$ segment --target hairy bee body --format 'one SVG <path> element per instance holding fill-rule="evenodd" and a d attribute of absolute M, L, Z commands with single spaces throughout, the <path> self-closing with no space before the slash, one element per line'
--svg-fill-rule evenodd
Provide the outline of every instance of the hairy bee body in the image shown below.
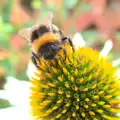
<path fill-rule="evenodd" d="M 43 27 L 43 26 L 41 28 L 37 29 L 39 30 L 35 32 L 35 30 L 32 34 L 32 38 L 31 39 L 32 43 L 31 47 L 32 53 L 33 51 L 35 55 L 36 54 L 38 57 L 42 57 L 46 60 L 55 58 L 57 52 L 62 49 L 62 45 L 64 42 L 62 41 L 62 37 L 59 32 L 60 31 L 47 30 L 47 28 L 44 28 L 44 27 L 47 27 L 45 26 Z M 47 31 L 43 32 L 43 29 Z M 37 36 L 39 37 L 36 37 Z"/>
<path fill-rule="evenodd" d="M 43 24 L 44 22 L 39 25 L 33 26 L 33 29 L 29 28 L 27 28 L 27 29 L 20 32 L 21 36 L 24 37 L 24 38 L 29 40 L 31 47 L 31 51 L 32 55 L 31 57 L 32 61 L 35 65 L 35 66 L 39 67 L 38 62 L 40 62 L 40 59 L 41 57 L 45 59 L 46 60 L 50 60 L 55 59 L 58 52 L 59 51 L 62 49 L 64 51 L 65 57 L 66 59 L 66 51 L 64 47 L 64 44 L 67 39 L 70 44 L 74 52 L 74 49 L 71 39 L 65 36 L 64 35 L 62 31 L 56 26 L 52 24 L 52 16 L 50 13 L 46 18 L 46 20 L 48 20 L 47 23 Z M 49 20 L 47 19 L 49 18 Z"/>

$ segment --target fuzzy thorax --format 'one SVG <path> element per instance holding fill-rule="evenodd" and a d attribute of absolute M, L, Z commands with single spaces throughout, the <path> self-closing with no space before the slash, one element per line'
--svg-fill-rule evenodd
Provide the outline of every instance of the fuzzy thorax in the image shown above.
<path fill-rule="evenodd" d="M 36 40 L 34 40 L 34 42 L 32 44 L 32 48 L 31 48 L 33 52 L 37 54 L 38 50 L 39 52 L 40 47 L 46 44 L 47 43 L 54 42 L 52 43 L 56 42 L 60 42 L 60 36 L 56 34 L 50 33 L 45 33 L 45 34 L 41 36 Z"/>

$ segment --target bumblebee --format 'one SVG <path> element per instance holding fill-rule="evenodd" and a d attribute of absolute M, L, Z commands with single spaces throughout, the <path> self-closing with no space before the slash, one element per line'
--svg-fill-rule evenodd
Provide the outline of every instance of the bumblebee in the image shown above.
<path fill-rule="evenodd" d="M 62 46 L 64 45 L 66 41 L 68 41 L 70 45 L 71 46 L 73 51 L 74 51 L 74 47 L 73 46 L 72 41 L 69 37 L 65 36 L 64 36 L 63 32 L 59 29 L 58 28 L 58 27 L 53 24 L 52 25 L 53 15 L 52 13 L 48 13 L 46 17 L 39 23 L 41 24 L 36 24 L 30 28 L 23 29 L 23 30 L 19 32 L 21 33 L 19 33 L 22 38 L 23 36 L 23 38 L 28 40 L 30 42 L 31 50 L 32 56 L 31 54 L 31 59 L 33 63 L 36 67 L 40 68 L 37 62 L 38 60 L 40 63 L 40 57 L 42 57 L 46 60 L 50 60 L 55 59 L 58 52 L 58 51 L 63 50 L 65 57 L 66 59 L 66 51 L 64 47 Z"/>

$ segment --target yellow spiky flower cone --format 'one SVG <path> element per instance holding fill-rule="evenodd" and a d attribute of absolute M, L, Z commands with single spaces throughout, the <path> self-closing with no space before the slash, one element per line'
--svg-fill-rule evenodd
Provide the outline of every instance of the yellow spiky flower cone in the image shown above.
<path fill-rule="evenodd" d="M 37 69 L 34 75 L 31 80 L 31 95 L 30 97 L 31 111 L 36 120 L 40 120 L 41 117 L 42 119 L 43 120 L 120 120 L 120 119 L 117 115 L 120 111 L 120 105 L 119 107 L 120 101 L 119 99 L 120 95 L 120 83 L 119 79 L 115 75 L 116 69 L 112 67 L 112 63 L 109 63 L 106 58 L 101 58 L 99 54 L 99 52 L 94 51 L 90 48 L 83 47 L 78 49 L 73 53 L 70 47 L 69 45 L 65 46 L 67 53 L 67 57 L 65 61 L 64 56 L 62 50 L 59 54 L 58 52 L 59 56 L 57 59 L 50 61 L 45 61 L 43 60 L 40 65 L 40 67 L 44 70 L 42 71 Z"/>

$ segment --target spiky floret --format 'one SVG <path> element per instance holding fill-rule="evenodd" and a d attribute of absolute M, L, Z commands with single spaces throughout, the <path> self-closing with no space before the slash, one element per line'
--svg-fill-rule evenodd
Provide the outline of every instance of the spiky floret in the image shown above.
<path fill-rule="evenodd" d="M 66 45 L 67 53 L 67 57 L 65 61 L 63 52 L 60 52 L 58 58 L 54 60 L 50 61 L 43 61 L 40 65 L 43 69 L 43 71 L 37 70 L 31 80 L 32 86 L 31 85 L 31 90 L 30 103 L 32 108 L 31 111 L 36 120 L 37 119 L 43 118 L 43 120 L 119 120 L 120 118 L 118 118 L 117 114 L 120 110 L 120 105 L 119 107 L 120 101 L 119 99 L 120 95 L 120 83 L 119 79 L 115 76 L 116 69 L 112 67 L 112 64 L 108 62 L 106 58 L 102 58 L 100 57 L 98 52 L 92 50 L 92 49 L 84 47 L 77 49 L 74 54 L 70 47 Z"/>

